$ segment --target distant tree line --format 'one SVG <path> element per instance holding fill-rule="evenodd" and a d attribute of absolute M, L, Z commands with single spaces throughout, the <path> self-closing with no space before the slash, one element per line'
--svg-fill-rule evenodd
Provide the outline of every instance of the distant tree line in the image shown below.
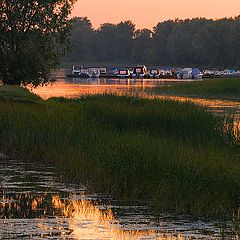
<path fill-rule="evenodd" d="M 167 66 L 190 66 L 227 68 L 225 67 L 240 68 L 240 16 L 233 18 L 226 18 L 218 20 L 211 20 L 203 18 L 199 18 L 183 20 L 170 20 L 159 23 L 154 27 L 152 31 L 148 29 L 136 29 L 134 24 L 130 21 L 126 21 L 118 24 L 104 23 L 98 29 L 94 29 L 89 19 L 85 17 L 79 17 L 74 19 L 71 39 L 72 45 L 72 53 L 64 60 L 74 62 L 101 62 L 142 63 Z"/>

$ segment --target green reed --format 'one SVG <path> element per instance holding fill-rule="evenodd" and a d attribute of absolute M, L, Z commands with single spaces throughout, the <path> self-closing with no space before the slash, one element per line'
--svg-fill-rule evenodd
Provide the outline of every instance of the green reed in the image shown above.
<path fill-rule="evenodd" d="M 0 136 L 1 150 L 19 155 L 31 160 L 42 161 L 55 165 L 61 176 L 83 182 L 95 191 L 109 193 L 115 198 L 133 201 L 138 200 L 146 200 L 159 211 L 168 211 L 178 213 L 191 214 L 195 216 L 213 216 L 230 217 L 235 209 L 239 207 L 240 187 L 240 176 L 239 147 L 230 123 L 226 129 L 225 119 L 191 103 L 183 103 L 166 100 L 150 100 L 134 97 L 108 95 L 96 96 L 87 96 L 75 99 L 54 98 L 43 102 L 24 90 L 17 88 L 16 91 L 25 91 L 28 100 L 20 94 L 15 94 L 15 100 L 0 100 Z"/>
<path fill-rule="evenodd" d="M 160 87 L 153 90 L 156 93 L 164 94 L 179 95 L 189 96 L 210 97 L 234 99 L 240 100 L 240 78 L 221 78 L 219 79 L 206 79 L 202 81 L 194 81 L 189 83 L 185 83 L 168 87 Z"/>

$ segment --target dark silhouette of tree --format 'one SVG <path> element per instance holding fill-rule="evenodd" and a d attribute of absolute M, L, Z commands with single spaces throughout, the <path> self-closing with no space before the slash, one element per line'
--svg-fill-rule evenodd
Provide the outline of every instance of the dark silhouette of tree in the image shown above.
<path fill-rule="evenodd" d="M 0 0 L 0 79 L 4 84 L 25 85 L 31 83 L 34 85 L 42 84 L 48 82 L 50 79 L 51 70 L 56 68 L 67 49 L 68 38 L 70 31 L 70 22 L 68 18 L 75 0 Z"/>
<path fill-rule="evenodd" d="M 79 56 L 82 60 L 86 61 L 91 60 L 91 56 L 96 53 L 95 52 L 95 32 L 92 26 L 92 24 L 90 20 L 86 17 L 78 17 L 73 19 L 72 32 L 71 41 L 72 45 L 72 49 L 71 60 L 74 61 L 79 60 Z"/>
<path fill-rule="evenodd" d="M 192 67 L 227 68 L 240 68 L 240 16 L 233 18 L 225 18 L 218 20 L 214 20 L 202 18 L 198 18 L 182 20 L 176 19 L 158 23 L 151 32 L 149 29 L 135 30 L 135 26 L 131 21 L 127 21 L 116 24 L 107 23 L 102 25 L 95 31 L 87 18 L 81 18 L 81 23 L 73 31 L 72 41 L 76 51 L 69 56 L 70 60 L 78 61 L 91 60 L 95 62 L 147 63 L 156 65 L 181 67 L 186 66 Z"/>
<path fill-rule="evenodd" d="M 132 62 L 136 62 L 145 63 L 150 61 L 151 48 L 152 44 L 152 31 L 151 31 L 147 29 L 141 29 L 143 30 L 138 30 L 135 32 L 134 43 L 133 41 L 132 58 L 131 56 Z"/>
<path fill-rule="evenodd" d="M 118 58 L 116 48 L 116 42 L 117 34 L 116 25 L 108 23 L 105 23 L 104 25 L 103 23 L 97 31 L 96 40 L 96 56 L 95 54 L 96 60 L 103 61 L 110 61 L 114 60 Z"/>
<path fill-rule="evenodd" d="M 130 21 L 126 21 L 118 24 L 117 24 L 116 28 L 116 32 L 115 47 L 119 61 L 124 62 L 122 61 L 127 61 L 131 56 L 133 45 L 133 40 L 135 29 L 135 25 Z"/>

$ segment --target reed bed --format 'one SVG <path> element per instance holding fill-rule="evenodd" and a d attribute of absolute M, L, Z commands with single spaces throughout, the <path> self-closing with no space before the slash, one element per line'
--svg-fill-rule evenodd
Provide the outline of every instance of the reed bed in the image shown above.
<path fill-rule="evenodd" d="M 166 100 L 150 100 L 134 97 L 108 95 L 94 96 L 87 96 L 76 99 L 53 98 L 47 101 L 43 101 L 21 89 L 15 88 L 22 93 L 15 94 L 15 100 L 0 97 L 0 135 L 1 151 L 13 153 L 34 161 L 42 161 L 55 165 L 61 176 L 79 181 L 86 184 L 97 192 L 110 193 L 114 198 L 133 201 L 138 200 L 147 200 L 158 212 L 166 211 L 197 216 L 230 218 L 235 210 L 239 209 L 240 185 L 240 177 L 239 146 L 230 124 L 226 128 L 225 119 L 191 103 L 183 103 Z M 12 87 L 10 93 L 15 91 Z"/>
<path fill-rule="evenodd" d="M 182 84 L 177 85 L 168 87 L 160 87 L 153 90 L 155 92 L 162 94 L 180 95 L 189 96 L 205 97 L 222 98 L 237 100 L 240 100 L 240 78 L 221 78 L 217 79 L 206 79 L 202 81 L 199 81 Z"/>

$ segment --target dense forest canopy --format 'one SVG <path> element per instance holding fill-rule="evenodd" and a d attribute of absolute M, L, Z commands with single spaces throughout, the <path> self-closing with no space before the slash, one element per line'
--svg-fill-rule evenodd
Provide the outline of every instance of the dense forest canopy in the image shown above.
<path fill-rule="evenodd" d="M 215 68 L 240 68 L 240 16 L 233 18 L 226 18 L 218 20 L 199 18 L 183 20 L 176 19 L 159 23 L 152 30 L 146 29 L 136 29 L 134 24 L 130 20 L 116 24 L 106 23 L 101 25 L 98 29 L 94 29 L 89 19 L 85 17 L 79 17 L 74 19 L 73 30 L 71 38 L 72 46 L 72 53 L 66 59 L 66 61 L 77 62 L 104 62 L 127 63 L 142 63 L 167 66 L 167 65 L 176 66 L 191 66 Z"/>

